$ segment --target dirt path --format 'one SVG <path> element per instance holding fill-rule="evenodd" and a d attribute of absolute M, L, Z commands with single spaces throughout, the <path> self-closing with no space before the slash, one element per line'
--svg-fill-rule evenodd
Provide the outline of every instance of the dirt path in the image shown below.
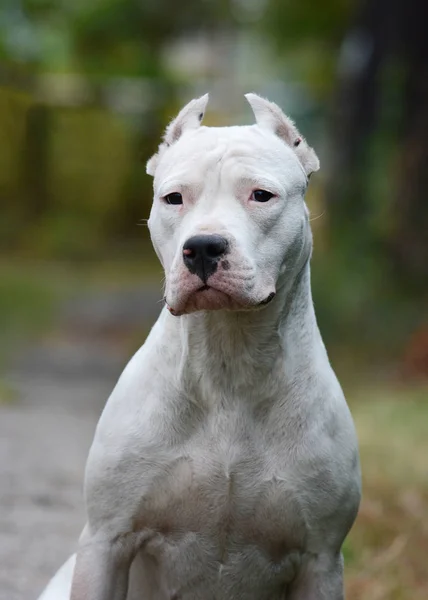
<path fill-rule="evenodd" d="M 103 331 L 122 330 L 126 319 L 126 327 L 132 327 L 132 308 L 135 304 L 135 293 L 120 298 L 121 310 L 117 310 L 118 300 L 113 297 L 111 303 L 117 307 L 110 310 L 104 294 L 102 298 L 103 305 L 98 307 L 92 298 L 87 302 L 83 299 L 73 312 L 68 310 L 63 330 L 57 328 L 55 338 L 29 348 L 19 357 L 15 368 L 6 379 L 18 393 L 17 402 L 0 404 L 0 600 L 35 600 L 49 579 L 69 554 L 74 551 L 84 520 L 82 485 L 85 461 L 98 417 L 116 380 L 128 358 L 120 348 L 102 339 Z M 159 310 L 157 295 L 151 290 L 145 297 L 145 314 L 151 322 Z M 72 321 L 88 332 L 86 337 L 81 334 L 71 342 L 67 342 L 69 329 L 66 324 Z M 141 327 L 141 311 L 134 311 L 134 316 Z M 100 327 L 100 314 L 103 310 L 104 314 Z"/>

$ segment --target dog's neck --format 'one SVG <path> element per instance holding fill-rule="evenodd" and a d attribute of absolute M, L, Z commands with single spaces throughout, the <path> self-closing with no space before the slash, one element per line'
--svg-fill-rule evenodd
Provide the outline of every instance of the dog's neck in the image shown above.
<path fill-rule="evenodd" d="M 278 371 L 291 379 L 317 364 L 319 359 L 326 360 L 325 351 L 316 322 L 311 295 L 309 259 L 293 281 L 279 281 L 276 297 L 266 308 L 253 311 L 219 311 L 195 313 L 178 318 L 168 315 L 169 326 L 173 328 L 180 342 L 179 378 L 191 385 L 211 381 L 214 389 L 233 390 L 256 388 Z"/>

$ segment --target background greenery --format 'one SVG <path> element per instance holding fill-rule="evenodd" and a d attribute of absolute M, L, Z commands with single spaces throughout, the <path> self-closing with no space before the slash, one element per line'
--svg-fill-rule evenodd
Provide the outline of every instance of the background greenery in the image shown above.
<path fill-rule="evenodd" d="M 421 558 L 428 553 L 427 411 L 428 343 L 428 205 L 425 192 L 428 182 L 428 59 L 423 0 L 326 0 L 319 4 L 305 0 L 145 0 L 3 0 L 0 12 L 0 314 L 0 360 L 7 361 L 11 349 L 45 330 L 63 302 L 79 289 L 107 289 L 112 285 L 159 281 L 161 277 L 143 221 L 151 208 L 151 179 L 145 175 L 144 162 L 156 148 L 162 130 L 181 104 L 206 91 L 212 93 L 207 124 L 251 121 L 242 93 L 253 90 L 277 102 L 294 118 L 321 158 L 322 170 L 312 178 L 308 202 L 312 213 L 315 242 L 313 269 L 314 296 L 320 325 L 335 365 L 349 393 L 362 444 L 365 494 L 360 517 L 347 543 L 348 599 L 420 599 L 428 597 L 428 574 Z"/>

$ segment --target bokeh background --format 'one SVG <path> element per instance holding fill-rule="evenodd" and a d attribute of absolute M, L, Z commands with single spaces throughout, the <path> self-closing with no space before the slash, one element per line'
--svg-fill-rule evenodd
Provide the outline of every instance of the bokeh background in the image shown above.
<path fill-rule="evenodd" d="M 293 118 L 320 156 L 322 170 L 312 177 L 308 198 L 314 232 L 313 289 L 319 324 L 353 412 L 361 445 L 364 493 L 359 517 L 345 545 L 347 599 L 352 600 L 425 600 L 428 596 L 428 207 L 428 53 L 425 0 L 181 0 L 2 0 L 0 10 L 0 555 L 0 599 L 34 599 L 59 564 L 74 548 L 84 518 L 81 489 L 84 463 L 99 412 L 129 356 L 139 346 L 160 310 L 162 272 L 150 245 L 146 224 L 151 202 L 151 179 L 145 173 L 144 162 L 155 151 L 163 128 L 183 103 L 207 91 L 211 92 L 206 124 L 251 123 L 253 118 L 242 94 L 252 90 L 278 103 Z"/>

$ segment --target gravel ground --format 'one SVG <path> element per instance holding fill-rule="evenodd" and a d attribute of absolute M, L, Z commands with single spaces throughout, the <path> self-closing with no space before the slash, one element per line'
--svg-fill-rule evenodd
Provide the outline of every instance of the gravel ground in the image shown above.
<path fill-rule="evenodd" d="M 86 382 L 83 386 L 75 382 L 32 381 L 14 381 L 15 387 L 23 394 L 20 403 L 0 407 L 0 594 L 0 600 L 28 600 L 35 599 L 53 573 L 73 550 L 84 522 L 82 494 L 82 482 L 85 462 L 98 416 L 97 408 L 108 395 L 110 386 L 100 381 Z"/>
<path fill-rule="evenodd" d="M 102 339 L 103 330 L 116 330 L 133 328 L 130 314 L 135 314 L 135 321 L 141 325 L 141 310 L 135 311 L 136 297 L 134 293 L 111 299 L 115 310 L 105 310 L 109 305 L 104 296 L 98 308 L 92 296 L 85 305 L 85 298 L 76 307 L 74 322 L 85 325 L 81 329 L 88 331 L 86 339 L 81 333 L 71 341 L 66 328 L 74 316 L 68 310 L 62 333 L 57 329 L 54 337 L 26 349 L 18 358 L 13 371 L 5 379 L 18 393 L 16 402 L 0 404 L 0 600 L 35 600 L 50 578 L 70 553 L 74 551 L 84 520 L 82 485 L 85 462 L 98 417 L 112 388 L 129 356 L 125 356 L 123 350 Z M 159 309 L 158 296 L 151 290 L 146 296 L 145 308 L 146 322 L 152 321 Z M 97 330 L 91 329 L 91 313 Z M 104 319 L 99 325 L 101 312 Z"/>

